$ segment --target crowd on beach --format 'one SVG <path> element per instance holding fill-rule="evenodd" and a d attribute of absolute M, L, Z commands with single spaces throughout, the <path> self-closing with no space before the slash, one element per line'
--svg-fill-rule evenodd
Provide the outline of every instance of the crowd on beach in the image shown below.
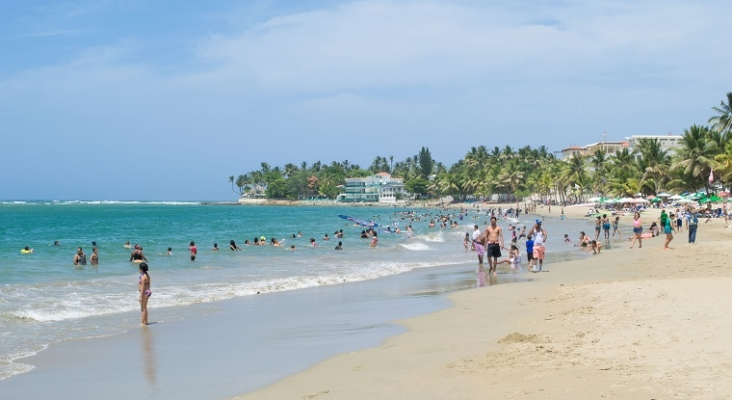
<path fill-rule="evenodd" d="M 548 234 L 543 225 L 543 219 L 536 219 L 530 228 L 518 224 L 518 217 L 525 211 L 517 206 L 513 208 L 483 207 L 474 204 L 472 209 L 462 207 L 458 210 L 443 207 L 437 212 L 398 211 L 389 216 L 374 215 L 368 226 L 363 226 L 359 238 L 369 240 L 369 247 L 377 248 L 380 233 L 402 235 L 409 239 L 415 235 L 411 223 L 425 222 L 428 229 L 456 229 L 465 219 L 473 219 L 473 233 L 466 232 L 462 242 L 465 251 L 475 251 L 478 259 L 479 271 L 483 271 L 483 261 L 487 259 L 489 275 L 496 276 L 498 265 L 505 264 L 514 272 L 521 272 L 523 261 L 522 253 L 526 255 L 529 271 L 533 273 L 546 272 L 544 264 Z M 668 213 L 664 212 L 644 230 L 640 212 L 634 212 L 632 236 L 627 237 L 632 249 L 638 241 L 638 247 L 642 248 L 643 240 L 666 234 L 664 249 L 668 249 L 674 233 L 680 234 L 684 228 L 688 231 L 689 243 L 695 243 L 697 227 L 702 214 L 689 209 Z M 601 254 L 603 246 L 616 239 L 624 240 L 620 227 L 621 215 L 596 215 L 594 223 L 594 238 L 581 230 L 575 246 L 594 254 Z M 147 301 L 151 295 L 148 259 L 139 243 L 132 246 L 128 240 L 123 246 L 131 250 L 129 261 L 139 264 L 139 289 L 143 324 L 147 324 Z M 257 246 L 283 247 L 294 252 L 295 245 L 285 246 L 286 239 L 268 238 L 263 235 L 244 240 L 242 247 Z M 92 253 L 88 261 L 82 247 L 78 247 L 73 259 L 73 265 L 99 264 L 99 253 L 97 243 L 92 241 Z M 344 229 L 334 230 L 332 237 L 327 233 L 320 239 L 320 243 L 338 240 L 335 250 L 343 250 Z M 191 240 L 188 246 L 191 261 L 195 261 L 198 256 L 198 246 Z M 229 249 L 235 252 L 244 250 L 232 238 L 229 242 Z M 319 241 L 314 237 L 307 239 L 308 247 L 319 248 Z M 507 233 L 497 223 L 500 218 L 508 222 Z M 289 239 L 302 238 L 304 234 L 300 231 L 290 235 Z M 21 254 L 32 254 L 34 250 L 27 246 L 21 250 Z M 485 229 L 480 229 L 477 220 L 485 218 Z M 572 239 L 565 233 L 562 240 L 572 245 Z M 211 251 L 220 251 L 218 243 L 213 243 Z M 536 205 L 523 205 L 536 213 Z M 168 246 L 166 255 L 173 256 L 173 249 Z M 523 241 L 525 253 L 519 248 L 519 241 Z M 390 220 L 383 226 L 378 225 L 382 219 Z M 404 229 L 399 227 L 402 222 L 406 225 Z M 560 218 L 565 216 L 562 208 Z M 57 240 L 54 245 L 61 245 Z"/>

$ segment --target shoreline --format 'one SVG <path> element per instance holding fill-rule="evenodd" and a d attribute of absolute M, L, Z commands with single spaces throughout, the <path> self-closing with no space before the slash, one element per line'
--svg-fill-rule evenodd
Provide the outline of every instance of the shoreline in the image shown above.
<path fill-rule="evenodd" d="M 732 247 L 726 240 L 732 235 L 720 219 L 707 224 L 700 223 L 698 244 L 687 244 L 685 234 L 675 235 L 671 251 L 662 251 L 663 239 L 644 240 L 645 247 L 631 251 L 616 251 L 556 265 L 547 259 L 551 274 L 532 274 L 532 282 L 466 290 L 448 295 L 452 305 L 449 309 L 397 322 L 407 328 L 406 333 L 390 338 L 374 348 L 335 356 L 266 388 L 234 397 L 238 399 L 329 398 L 370 399 L 374 398 L 479 399 L 489 394 L 494 398 L 549 398 L 580 399 L 606 397 L 634 399 L 643 397 L 730 398 L 732 386 L 725 377 L 732 373 L 732 347 L 726 339 L 732 332 L 732 325 L 725 314 L 727 289 L 732 282 L 732 272 L 725 262 Z M 587 207 L 564 208 L 567 218 L 582 218 Z M 652 210 L 641 217 L 652 220 L 660 210 Z"/>

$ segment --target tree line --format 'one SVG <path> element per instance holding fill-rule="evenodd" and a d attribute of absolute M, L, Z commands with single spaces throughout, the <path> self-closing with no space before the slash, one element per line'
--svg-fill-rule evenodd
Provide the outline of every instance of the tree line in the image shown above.
<path fill-rule="evenodd" d="M 306 199 L 316 197 L 335 199 L 341 192 L 346 178 L 369 176 L 379 172 L 388 172 L 394 177 L 403 178 L 407 191 L 421 198 L 449 195 L 458 200 L 478 199 L 496 195 L 503 201 L 510 201 L 537 194 L 544 200 L 551 200 L 563 204 L 581 202 L 592 196 L 624 197 L 639 194 L 654 195 L 663 191 L 692 192 L 702 189 L 708 192 L 713 190 L 708 178 L 712 176 L 716 184 L 728 186 L 732 177 L 732 91 L 718 107 L 713 107 L 714 114 L 708 121 L 708 125 L 693 125 L 684 130 L 679 148 L 672 151 L 664 150 L 658 139 L 641 139 L 633 151 L 627 148 L 610 153 L 599 149 L 590 155 L 575 154 L 560 160 L 544 146 L 514 148 L 510 146 L 489 148 L 484 145 L 470 148 L 463 158 L 448 168 L 433 159 L 428 148 L 424 147 L 414 156 L 395 162 L 393 156 L 376 156 L 367 169 L 346 160 L 324 164 L 319 161 L 309 165 L 305 161 L 298 166 L 289 162 L 280 169 L 262 161 L 260 169 L 228 179 L 236 194 L 275 199 Z"/>

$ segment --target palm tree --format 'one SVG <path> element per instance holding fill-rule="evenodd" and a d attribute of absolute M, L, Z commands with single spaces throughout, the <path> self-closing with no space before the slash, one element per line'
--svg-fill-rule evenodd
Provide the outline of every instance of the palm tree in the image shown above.
<path fill-rule="evenodd" d="M 241 197 L 244 193 L 244 188 L 250 183 L 249 180 L 249 176 L 245 174 L 246 175 L 240 175 L 238 176 L 236 181 L 236 185 L 239 190 L 239 194 Z"/>
<path fill-rule="evenodd" d="M 232 191 L 235 193 L 237 193 L 235 189 L 234 191 L 234 186 L 235 178 L 232 174 L 232 176 L 229 176 L 229 181 L 231 184 Z"/>
<path fill-rule="evenodd" d="M 659 140 L 655 139 L 641 139 L 638 143 L 638 151 L 640 154 L 640 158 L 637 162 L 639 169 L 643 174 L 641 178 L 641 187 L 644 187 L 643 181 L 651 178 L 656 182 L 656 186 L 662 187 L 664 182 L 668 179 L 668 172 L 671 162 L 666 150 L 663 150 Z"/>
<path fill-rule="evenodd" d="M 564 184 L 564 188 L 569 187 L 573 190 L 578 189 L 582 189 L 585 187 L 587 180 L 587 172 L 585 166 L 585 158 L 576 153 L 565 163 L 560 179 Z M 575 191 L 576 199 L 577 201 L 581 201 L 583 197 L 581 191 L 578 195 Z"/>
<path fill-rule="evenodd" d="M 292 163 L 286 163 L 284 167 L 284 174 L 285 178 L 290 179 L 294 173 L 295 174 L 298 170 L 298 169 L 296 165 Z"/>
<path fill-rule="evenodd" d="M 723 152 L 716 155 L 715 158 L 716 163 L 715 166 L 717 172 L 719 173 L 721 181 L 726 184 L 732 181 L 732 140 L 726 144 Z"/>
<path fill-rule="evenodd" d="M 714 154 L 711 150 L 717 145 L 709 140 L 710 131 L 708 127 L 702 126 L 692 125 L 689 129 L 685 130 L 682 139 L 682 148 L 678 150 L 677 154 L 679 161 L 674 167 L 683 170 L 685 175 L 690 178 L 688 184 L 695 185 L 687 187 L 688 190 L 695 190 L 703 184 L 709 193 L 709 183 L 706 178 L 710 173 L 714 165 Z"/>
<path fill-rule="evenodd" d="M 712 130 L 716 132 L 725 133 L 732 133 L 732 92 L 728 92 L 726 96 L 727 96 L 727 103 L 721 100 L 720 107 L 715 107 L 711 108 L 720 115 L 718 115 L 710 118 L 708 123 L 712 124 Z"/>

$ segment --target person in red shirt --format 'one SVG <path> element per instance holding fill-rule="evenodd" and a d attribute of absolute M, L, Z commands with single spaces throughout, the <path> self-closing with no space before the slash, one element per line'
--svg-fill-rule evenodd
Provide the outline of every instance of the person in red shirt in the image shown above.
<path fill-rule="evenodd" d="M 191 261 L 195 261 L 197 253 L 197 248 L 194 241 L 191 241 L 189 245 L 190 254 Z"/>

